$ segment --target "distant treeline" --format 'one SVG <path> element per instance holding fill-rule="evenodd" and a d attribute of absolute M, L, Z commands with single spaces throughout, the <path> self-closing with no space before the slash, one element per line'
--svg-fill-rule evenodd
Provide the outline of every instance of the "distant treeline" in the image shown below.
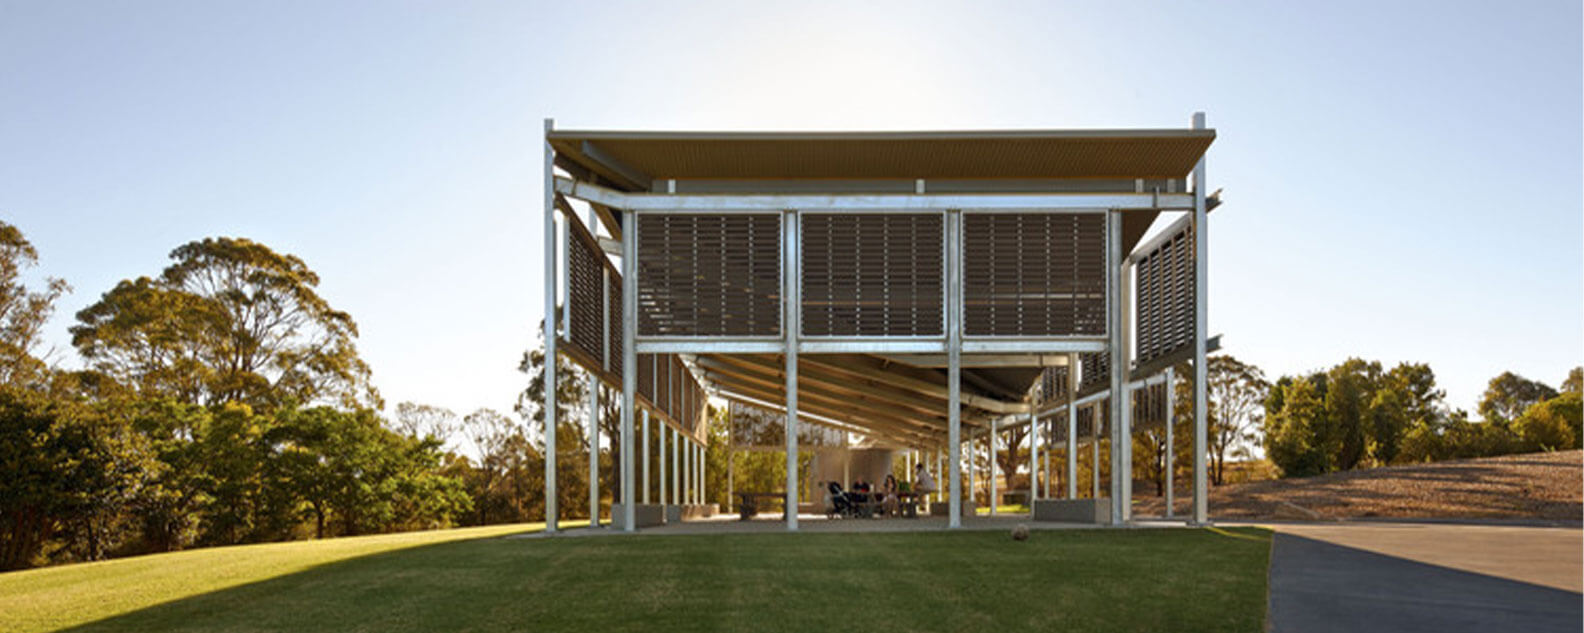
<path fill-rule="evenodd" d="M 1303 476 L 1368 466 L 1485 457 L 1517 453 L 1581 448 L 1581 369 L 1573 368 L 1558 390 L 1507 371 L 1491 380 L 1478 406 L 1483 422 L 1472 422 L 1465 411 L 1448 409 L 1443 402 L 1444 392 L 1435 388 L 1433 373 L 1427 365 L 1403 364 L 1383 372 L 1380 363 L 1351 359 L 1324 372 L 1301 376 L 1286 376 L 1276 382 L 1265 402 L 1264 442 L 1268 456 L 1286 476 Z"/>
<path fill-rule="evenodd" d="M 28 283 L 39 254 L 16 227 L 0 221 L 0 569 L 203 546 L 381 532 L 542 517 L 542 485 L 513 486 L 527 472 L 542 480 L 542 465 L 502 461 L 503 446 L 528 459 L 540 454 L 518 422 L 484 409 L 448 428 L 433 408 L 402 404 L 394 421 L 378 414 L 383 404 L 356 349 L 357 324 L 315 293 L 319 278 L 299 259 L 245 239 L 211 238 L 186 244 L 171 252 L 172 263 L 156 276 L 124 280 L 77 314 L 71 342 L 87 369 L 63 371 L 40 358 L 41 330 L 68 284 L 55 278 Z M 477 444 L 497 448 L 481 462 L 444 450 L 451 431 L 465 431 Z"/>

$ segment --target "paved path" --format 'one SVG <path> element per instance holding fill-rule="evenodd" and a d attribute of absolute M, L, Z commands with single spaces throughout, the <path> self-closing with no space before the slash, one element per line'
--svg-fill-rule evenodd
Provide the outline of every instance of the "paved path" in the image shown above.
<path fill-rule="evenodd" d="M 1278 525 L 1273 547 L 1270 576 L 1269 629 L 1279 633 L 1302 633 L 1336 631 L 1428 631 L 1450 633 L 1465 631 L 1579 631 L 1584 618 L 1584 566 L 1584 532 L 1575 528 L 1537 528 L 1458 525 L 1329 523 Z"/>

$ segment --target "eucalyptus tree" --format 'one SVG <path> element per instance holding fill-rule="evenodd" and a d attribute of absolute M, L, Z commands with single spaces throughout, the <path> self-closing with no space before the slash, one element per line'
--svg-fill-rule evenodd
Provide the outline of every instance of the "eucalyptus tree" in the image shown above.
<path fill-rule="evenodd" d="M 34 355 L 40 341 L 42 328 L 52 314 L 55 300 L 70 288 L 62 279 L 45 278 L 41 288 L 30 288 L 22 279 L 24 272 L 37 265 L 38 252 L 17 227 L 0 220 L 0 384 L 15 384 L 34 381 L 41 377 L 44 363 Z"/>
<path fill-rule="evenodd" d="M 207 405 L 236 401 L 270 410 L 289 403 L 379 407 L 379 398 L 369 381 L 369 369 L 356 350 L 357 325 L 349 314 L 335 309 L 315 291 L 321 279 L 299 258 L 244 238 L 217 237 L 190 242 L 170 252 L 171 264 L 158 276 L 123 281 L 77 315 L 78 324 L 71 328 L 72 343 L 96 369 L 147 392 Z"/>

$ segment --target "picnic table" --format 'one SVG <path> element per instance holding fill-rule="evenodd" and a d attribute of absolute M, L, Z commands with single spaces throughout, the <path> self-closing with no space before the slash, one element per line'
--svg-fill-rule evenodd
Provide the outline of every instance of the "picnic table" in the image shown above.
<path fill-rule="evenodd" d="M 757 514 L 762 500 L 779 500 L 785 506 L 786 492 L 767 492 L 737 491 L 736 495 L 739 499 L 739 506 L 740 520 L 748 520 Z"/>

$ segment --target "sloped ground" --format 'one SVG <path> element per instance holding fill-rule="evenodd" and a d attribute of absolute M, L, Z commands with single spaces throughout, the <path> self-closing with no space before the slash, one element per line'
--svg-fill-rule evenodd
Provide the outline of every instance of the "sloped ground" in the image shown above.
<path fill-rule="evenodd" d="M 1453 518 L 1547 520 L 1580 523 L 1584 507 L 1584 451 L 1562 451 L 1361 470 L 1314 477 L 1214 486 L 1210 492 L 1209 511 L 1212 518 L 1243 519 Z M 1136 496 L 1135 515 L 1154 516 L 1163 513 L 1163 499 L 1152 496 Z M 1187 491 L 1177 494 L 1176 512 L 1187 513 L 1190 501 Z M 1153 487 L 1135 485 L 1136 492 L 1153 492 Z"/>

